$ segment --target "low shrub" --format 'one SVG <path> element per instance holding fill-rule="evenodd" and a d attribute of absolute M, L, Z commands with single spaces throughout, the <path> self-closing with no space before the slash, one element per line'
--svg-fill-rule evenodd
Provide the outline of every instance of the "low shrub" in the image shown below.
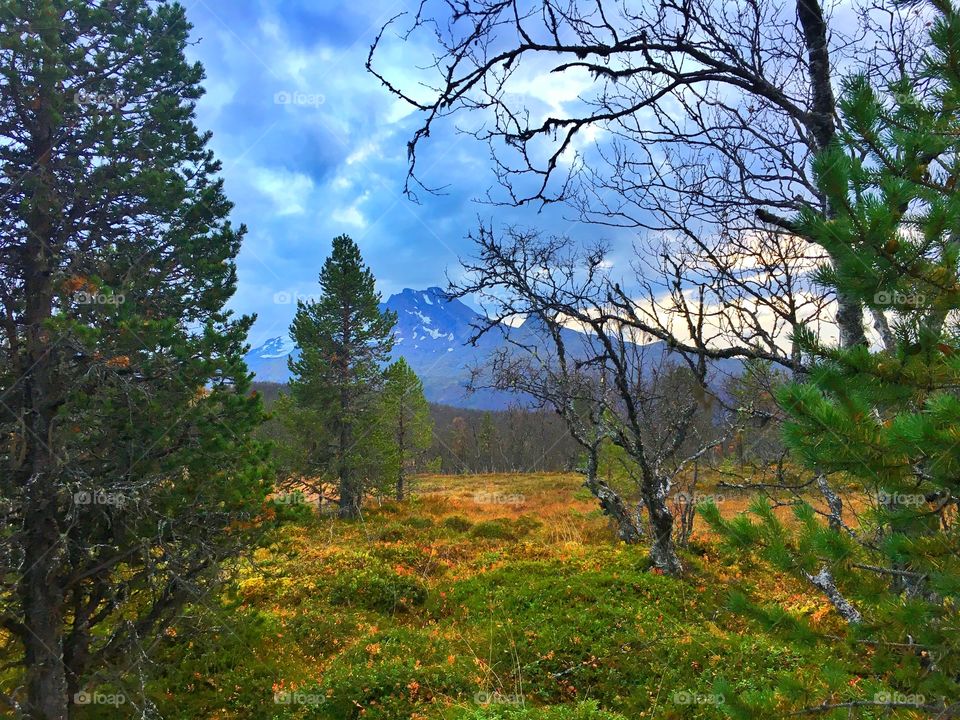
<path fill-rule="evenodd" d="M 495 519 L 493 520 L 481 522 L 474 526 L 471 532 L 472 536 L 479 539 L 504 540 L 513 540 L 517 538 L 508 520 L 502 519 Z"/>
<path fill-rule="evenodd" d="M 519 537 L 524 537 L 534 530 L 538 528 L 542 527 L 543 523 L 531 516 L 527 515 L 522 515 L 514 522 L 514 526 L 516 533 Z"/>
<path fill-rule="evenodd" d="M 445 517 L 442 523 L 444 527 L 461 533 L 469 530 L 473 527 L 473 523 L 465 517 L 457 515 Z"/>
<path fill-rule="evenodd" d="M 439 641 L 432 630 L 415 628 L 390 628 L 376 633 L 345 651 L 324 675 L 322 684 L 307 690 L 324 700 L 308 716 L 313 720 L 395 720 L 406 718 L 440 718 L 437 714 L 429 713 L 432 708 L 439 709 L 451 703 L 468 704 L 473 698 L 477 688 L 474 679 L 476 668 L 471 656 L 451 655 L 451 647 Z"/>
<path fill-rule="evenodd" d="M 356 607 L 388 614 L 407 611 L 424 604 L 427 598 L 427 588 L 415 578 L 407 575 L 402 575 L 385 568 L 370 567 L 361 569 L 338 577 L 332 585 L 330 592 L 330 600 L 332 604 Z"/>
<path fill-rule="evenodd" d="M 430 517 L 420 516 L 412 516 L 402 521 L 405 526 L 417 529 L 427 529 L 433 527 L 434 523 Z"/>
<path fill-rule="evenodd" d="M 405 532 L 405 527 L 396 523 L 391 523 L 385 525 L 374 533 L 374 539 L 383 542 L 395 542 L 403 539 Z"/>
<path fill-rule="evenodd" d="M 456 716 L 456 720 L 626 720 L 624 716 L 617 713 L 601 710 L 593 700 L 569 705 L 557 705 L 549 707 L 519 707 L 502 704 L 493 704 L 483 707 L 466 711 Z"/>
<path fill-rule="evenodd" d="M 274 524 L 278 526 L 284 523 L 291 523 L 302 524 L 307 523 L 315 519 L 316 515 L 315 505 L 305 502 L 284 502 L 280 500 L 271 500 L 268 505 L 273 511 Z"/>

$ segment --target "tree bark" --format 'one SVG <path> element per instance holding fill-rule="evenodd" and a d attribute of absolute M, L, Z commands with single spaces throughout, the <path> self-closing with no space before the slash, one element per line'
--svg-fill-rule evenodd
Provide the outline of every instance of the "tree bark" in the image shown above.
<path fill-rule="evenodd" d="M 342 418 L 338 451 L 339 459 L 338 468 L 340 497 L 339 504 L 339 518 L 344 519 L 354 519 L 359 517 L 361 501 L 359 489 L 348 460 L 347 455 L 350 449 L 350 428 L 346 420 Z"/>
<path fill-rule="evenodd" d="M 399 406 L 397 443 L 399 459 L 398 473 L 396 485 L 396 499 L 403 502 L 405 495 L 405 474 L 404 470 L 405 450 L 405 434 L 403 404 L 402 397 Z"/>
<path fill-rule="evenodd" d="M 828 569 L 823 567 L 816 576 L 805 573 L 806 577 L 810 583 L 823 592 L 841 616 L 850 624 L 859 624 L 862 620 L 862 616 L 858 609 L 843 597 L 837 588 Z"/>
<path fill-rule="evenodd" d="M 339 513 L 340 519 L 354 519 L 360 516 L 361 494 L 357 486 L 357 480 L 353 475 L 348 456 L 351 449 L 352 429 L 348 416 L 351 409 L 349 390 L 350 370 L 347 354 L 351 339 L 351 307 L 349 302 L 344 302 L 342 314 L 342 339 L 343 349 L 342 356 L 339 360 L 340 372 L 340 428 L 338 444 Z"/>
<path fill-rule="evenodd" d="M 618 537 L 627 544 L 635 544 L 639 542 L 642 535 L 620 495 L 598 476 L 598 467 L 597 452 L 595 448 L 588 451 L 588 455 L 584 486 L 598 499 L 602 512 L 612 520 L 616 527 Z"/>
<path fill-rule="evenodd" d="M 19 587 L 27 631 L 24 635 L 25 659 L 27 671 L 27 716 L 33 720 L 65 720 L 68 716 L 68 698 L 66 672 L 63 656 L 63 592 L 57 577 L 60 538 L 53 509 L 49 506 L 53 501 L 48 475 L 37 474 L 30 477 L 30 511 L 24 559 L 26 567 Z"/>
<path fill-rule="evenodd" d="M 57 91 L 53 83 L 54 74 L 46 71 L 46 64 L 55 64 L 56 47 L 59 43 L 59 29 L 52 23 L 42 34 L 46 52 L 34 124 L 31 130 L 31 156 L 35 158 L 24 252 L 25 330 L 26 372 L 23 379 L 28 448 L 23 470 L 25 517 L 24 571 L 19 582 L 19 594 L 22 605 L 27 682 L 26 715 L 33 720 L 67 720 L 69 703 L 63 653 L 63 613 L 65 598 L 58 573 L 63 550 L 57 518 L 57 459 L 51 446 L 54 441 L 52 431 L 60 396 L 56 381 L 56 342 L 52 341 L 47 324 L 52 316 L 55 224 L 54 213 L 58 205 L 50 166 L 56 113 L 53 105 Z M 45 16 L 56 17 L 51 8 Z"/>
<path fill-rule="evenodd" d="M 836 112 L 836 101 L 832 88 L 827 26 L 820 3 L 816 0 L 797 0 L 797 14 L 803 33 L 808 59 L 808 68 L 812 97 L 812 104 L 806 124 L 811 134 L 817 150 L 821 151 L 831 144 L 836 134 L 835 116 Z M 859 300 L 841 291 L 837 295 L 838 308 L 836 315 L 841 347 L 847 348 L 866 343 L 863 308 Z M 825 213 L 831 218 L 835 213 L 828 206 Z"/>
<path fill-rule="evenodd" d="M 828 520 L 830 529 L 839 532 L 843 529 L 842 513 L 843 509 L 842 499 L 832 488 L 829 484 L 825 475 L 821 474 L 816 479 L 818 488 L 826 501 L 830 512 Z"/>
<path fill-rule="evenodd" d="M 665 483 L 656 481 L 656 487 L 644 480 L 642 487 L 643 498 L 650 520 L 651 538 L 650 558 L 655 567 L 670 575 L 678 575 L 684 570 L 677 554 L 673 538 L 673 515 L 666 501 Z"/>

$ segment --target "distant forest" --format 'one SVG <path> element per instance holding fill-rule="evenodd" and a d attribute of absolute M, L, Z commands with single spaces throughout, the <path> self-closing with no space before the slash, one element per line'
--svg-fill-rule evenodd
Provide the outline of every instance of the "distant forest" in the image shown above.
<path fill-rule="evenodd" d="M 567 431 L 561 418 L 551 411 L 518 407 L 499 411 L 474 410 L 430 403 L 430 413 L 434 428 L 431 446 L 423 453 L 424 461 L 419 470 L 445 473 L 522 472 L 543 472 L 571 470 L 576 467 L 580 449 Z M 252 387 L 261 395 L 268 410 L 286 387 L 283 383 L 255 382 Z M 270 434 L 270 421 L 264 429 L 266 435 Z"/>

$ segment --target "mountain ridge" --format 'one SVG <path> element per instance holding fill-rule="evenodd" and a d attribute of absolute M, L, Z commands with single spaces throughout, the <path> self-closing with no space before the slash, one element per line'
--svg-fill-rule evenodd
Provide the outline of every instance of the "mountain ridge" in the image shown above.
<path fill-rule="evenodd" d="M 403 357 L 423 381 L 426 398 L 435 403 L 475 409 L 502 409 L 517 402 L 516 396 L 486 389 L 468 393 L 466 387 L 470 374 L 470 367 L 483 361 L 503 340 L 490 333 L 472 347 L 468 342 L 473 333 L 473 322 L 484 319 L 482 315 L 458 299 L 452 298 L 441 288 L 433 286 L 423 289 L 405 288 L 388 298 L 379 307 L 397 312 L 398 321 L 394 333 L 394 358 Z M 286 383 L 290 376 L 286 359 L 297 350 L 289 336 L 277 336 L 249 350 L 244 359 L 258 381 Z"/>
<path fill-rule="evenodd" d="M 507 344 L 507 337 L 523 343 L 537 343 L 537 336 L 528 326 L 503 327 L 501 332 L 493 330 L 480 337 L 475 345 L 469 345 L 476 322 L 487 319 L 457 298 L 453 298 L 441 288 L 433 286 L 422 290 L 406 288 L 388 298 L 380 307 L 397 313 L 393 358 L 403 357 L 423 382 L 425 395 L 430 402 L 458 407 L 485 410 L 497 410 L 523 403 L 515 394 L 485 389 L 469 392 L 466 387 L 471 377 L 471 368 L 480 365 L 495 351 Z M 286 359 L 297 350 L 292 340 L 285 335 L 269 339 L 246 354 L 245 358 L 257 381 L 286 383 L 290 376 Z M 573 347 L 582 334 L 572 329 L 566 329 L 568 343 Z M 654 343 L 650 346 L 653 356 L 667 352 L 662 343 Z"/>

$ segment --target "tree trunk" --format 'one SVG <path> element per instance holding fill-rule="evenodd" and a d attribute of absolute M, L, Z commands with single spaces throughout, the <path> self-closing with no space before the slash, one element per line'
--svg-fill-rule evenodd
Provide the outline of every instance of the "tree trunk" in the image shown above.
<path fill-rule="evenodd" d="M 641 540 L 641 532 L 633 520 L 629 511 L 619 494 L 597 475 L 598 466 L 597 449 L 593 447 L 588 453 L 587 463 L 584 486 L 599 500 L 602 512 L 612 520 L 616 526 L 618 537 L 627 544 L 635 544 Z"/>
<path fill-rule="evenodd" d="M 678 575 L 684 570 L 677 554 L 673 538 L 673 516 L 666 502 L 666 493 L 663 489 L 668 486 L 661 481 L 657 482 L 656 487 L 648 487 L 648 483 L 645 479 L 642 489 L 643 498 L 650 520 L 651 538 L 650 559 L 655 567 L 670 575 Z"/>
<path fill-rule="evenodd" d="M 396 499 L 403 502 L 405 495 L 405 475 L 404 471 L 405 459 L 405 434 L 403 404 L 403 399 L 401 398 L 399 410 L 398 421 L 397 447 L 399 458 L 399 463 L 397 480 L 396 485 Z"/>
<path fill-rule="evenodd" d="M 797 0 L 797 15 L 803 32 L 808 58 L 808 69 L 812 98 L 810 113 L 805 124 L 811 134 L 817 150 L 823 150 L 833 142 L 836 132 L 835 118 L 836 102 L 832 89 L 827 26 L 819 0 Z M 858 300 L 838 291 L 836 320 L 839 330 L 841 347 L 847 348 L 866 343 L 863 308 Z M 828 206 L 826 210 L 827 217 L 832 217 L 834 213 Z"/>
<path fill-rule="evenodd" d="M 28 199 L 30 207 L 23 251 L 25 304 L 24 319 L 26 371 L 22 379 L 24 395 L 27 453 L 22 470 L 25 502 L 24 570 L 18 588 L 25 631 L 23 635 L 27 675 L 26 715 L 32 720 L 67 720 L 69 702 L 63 654 L 63 616 L 65 597 L 58 575 L 63 551 L 57 513 L 57 459 L 53 449 L 53 424 L 61 397 L 56 380 L 57 342 L 51 339 L 47 324 L 52 315 L 54 256 L 56 250 L 54 213 L 59 206 L 51 165 L 56 110 L 54 104 L 58 91 L 54 84 L 55 73 L 45 71 L 57 62 L 60 28 L 50 22 L 41 34 L 45 46 L 35 123 L 31 129 L 31 154 L 36 163 L 25 186 L 34 188 Z M 50 20 L 56 15 L 49 6 L 44 14 Z"/>
<path fill-rule="evenodd" d="M 817 575 L 812 575 L 808 573 L 804 573 L 807 579 L 812 585 L 821 590 L 844 620 L 849 624 L 859 624 L 862 620 L 862 616 L 858 609 L 845 599 L 836 587 L 832 576 L 827 567 L 822 567 Z"/>
<path fill-rule="evenodd" d="M 839 532 L 843 530 L 843 523 L 842 518 L 843 506 L 841 497 L 832 489 L 825 475 L 821 474 L 816 479 L 817 485 L 827 504 L 830 512 L 828 520 L 830 529 L 834 531 Z"/>
<path fill-rule="evenodd" d="M 344 302 L 342 314 L 342 341 L 344 350 L 339 361 L 340 399 L 340 426 L 338 452 L 339 506 L 339 518 L 344 519 L 354 519 L 360 516 L 361 497 L 362 492 L 358 486 L 358 479 L 354 475 L 347 456 L 352 448 L 352 427 L 347 415 L 351 408 L 349 391 L 350 369 L 347 353 L 351 340 L 351 319 L 349 302 Z"/>
<path fill-rule="evenodd" d="M 50 504 L 53 500 L 48 477 L 33 475 L 30 479 L 30 512 L 24 559 L 26 569 L 20 582 L 20 595 L 23 606 L 24 624 L 28 631 L 24 634 L 25 658 L 27 673 L 27 716 L 32 720 L 65 720 L 68 716 L 68 693 L 62 646 L 63 593 L 56 575 L 61 550 L 58 546 L 60 540 L 55 517 Z"/>
<path fill-rule="evenodd" d="M 838 292 L 837 300 L 838 304 L 836 320 L 839 329 L 840 347 L 847 348 L 867 344 L 864 328 L 864 318 L 863 309 L 858 300 L 850 297 L 844 293 Z"/>
<path fill-rule="evenodd" d="M 358 487 L 346 457 L 349 446 L 349 428 L 343 427 L 340 434 L 339 463 L 339 518 L 344 519 L 354 519 L 359 517 L 361 504 Z"/>
<path fill-rule="evenodd" d="M 360 516 L 360 493 L 348 459 L 348 455 L 351 449 L 351 428 L 347 418 L 349 403 L 348 391 L 344 385 L 341 390 L 341 407 L 340 428 L 337 452 L 338 458 L 339 502 L 339 518 L 344 519 L 354 519 Z"/>

